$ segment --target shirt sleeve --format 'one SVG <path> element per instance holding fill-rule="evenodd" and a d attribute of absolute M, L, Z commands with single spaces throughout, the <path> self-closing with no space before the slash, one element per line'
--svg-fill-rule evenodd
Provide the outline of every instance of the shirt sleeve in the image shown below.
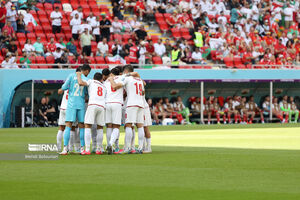
<path fill-rule="evenodd" d="M 61 89 L 64 90 L 68 90 L 69 89 L 72 77 L 72 75 L 69 75 L 67 79 L 63 85 L 62 85 Z"/>

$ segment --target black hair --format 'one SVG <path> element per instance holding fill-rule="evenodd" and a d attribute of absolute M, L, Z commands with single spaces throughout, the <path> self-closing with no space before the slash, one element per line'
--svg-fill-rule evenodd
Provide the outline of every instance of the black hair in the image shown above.
<path fill-rule="evenodd" d="M 116 68 L 120 71 L 118 72 L 121 73 L 123 72 L 123 67 L 119 65 L 119 66 L 114 67 Z"/>
<path fill-rule="evenodd" d="M 78 67 L 76 70 L 76 72 L 80 72 L 81 71 L 81 67 Z"/>
<path fill-rule="evenodd" d="M 96 74 L 95 72 L 93 79 L 96 80 L 101 81 L 102 79 L 102 74 L 98 72 Z"/>
<path fill-rule="evenodd" d="M 90 68 L 89 64 L 83 64 L 83 66 L 81 68 L 82 71 L 87 71 L 85 70 L 91 71 L 91 66 Z"/>
<path fill-rule="evenodd" d="M 110 70 L 107 68 L 106 68 L 102 70 L 102 75 L 107 76 L 110 74 Z"/>
<path fill-rule="evenodd" d="M 112 69 L 111 72 L 112 74 L 117 76 L 118 74 L 119 76 L 120 72 L 118 68 L 116 67 Z"/>
<path fill-rule="evenodd" d="M 124 70 L 127 70 L 129 72 L 133 72 L 134 71 L 134 67 L 133 69 L 132 65 L 125 65 L 124 68 Z"/>

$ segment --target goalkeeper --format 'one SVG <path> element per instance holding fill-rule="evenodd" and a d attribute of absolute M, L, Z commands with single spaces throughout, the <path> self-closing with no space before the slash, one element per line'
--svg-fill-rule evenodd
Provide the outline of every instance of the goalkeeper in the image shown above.
<path fill-rule="evenodd" d="M 295 123 L 297 123 L 299 114 L 299 110 L 298 110 L 296 105 L 294 101 L 294 99 L 295 98 L 291 97 L 289 99 L 289 106 L 288 106 L 290 110 L 289 111 L 289 122 L 292 123 L 292 115 L 295 115 L 294 122 Z"/>
<path fill-rule="evenodd" d="M 280 105 L 280 109 L 283 111 L 282 115 L 284 116 L 285 114 L 285 120 L 283 120 L 283 123 L 288 123 L 288 121 L 290 110 L 289 105 L 287 99 L 288 101 L 288 97 L 289 96 L 285 95 L 279 105 Z"/>

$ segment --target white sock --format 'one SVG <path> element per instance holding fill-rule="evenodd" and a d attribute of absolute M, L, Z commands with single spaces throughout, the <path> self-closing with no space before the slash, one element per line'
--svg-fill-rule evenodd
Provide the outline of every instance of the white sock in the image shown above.
<path fill-rule="evenodd" d="M 100 151 L 103 147 L 103 129 L 97 129 L 97 140 L 96 138 L 97 144 L 97 150 L 99 150 Z"/>
<path fill-rule="evenodd" d="M 97 129 L 92 129 L 91 132 L 92 130 L 91 136 L 92 134 L 92 148 L 93 150 L 97 148 L 97 141 L 96 143 L 97 139 L 96 140 L 97 136 Z"/>
<path fill-rule="evenodd" d="M 58 130 L 57 137 L 57 147 L 58 151 L 61 151 L 62 145 L 63 135 L 63 131 L 62 130 Z"/>
<path fill-rule="evenodd" d="M 113 129 L 111 128 L 107 128 L 106 130 L 106 134 L 107 146 L 109 146 L 109 141 L 110 143 L 111 136 Z"/>
<path fill-rule="evenodd" d="M 131 149 L 134 150 L 135 148 L 135 137 L 136 133 L 135 135 L 135 129 L 132 129 L 132 134 L 131 145 Z"/>
<path fill-rule="evenodd" d="M 74 134 L 75 138 L 74 136 L 74 141 L 75 151 L 80 151 L 80 135 L 79 130 L 80 129 L 76 128 Z"/>
<path fill-rule="evenodd" d="M 114 128 L 112 132 L 110 142 L 109 140 L 108 146 L 112 146 L 115 142 L 118 137 L 118 133 L 119 129 L 118 128 Z"/>
<path fill-rule="evenodd" d="M 138 141 L 139 147 L 138 148 L 139 150 L 143 150 L 144 135 L 145 135 L 143 126 L 142 128 L 138 128 Z"/>
<path fill-rule="evenodd" d="M 148 151 L 151 151 L 151 138 L 146 138 L 147 148 Z"/>
<path fill-rule="evenodd" d="M 146 142 L 146 137 L 144 137 L 143 144 L 143 150 L 146 150 L 147 147 Z"/>
<path fill-rule="evenodd" d="M 91 137 L 91 128 L 85 128 L 85 143 L 86 151 L 90 152 Z"/>
<path fill-rule="evenodd" d="M 125 139 L 124 150 L 128 150 L 128 152 L 131 145 L 132 136 L 133 132 L 132 134 L 132 129 L 130 127 L 126 127 L 125 130 Z"/>
<path fill-rule="evenodd" d="M 72 131 L 71 129 L 70 134 L 69 147 L 69 151 L 73 151 L 73 149 L 75 141 L 75 131 Z"/>

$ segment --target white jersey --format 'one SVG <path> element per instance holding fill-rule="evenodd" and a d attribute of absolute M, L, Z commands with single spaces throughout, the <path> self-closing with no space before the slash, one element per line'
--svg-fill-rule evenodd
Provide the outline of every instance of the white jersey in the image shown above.
<path fill-rule="evenodd" d="M 125 77 L 124 82 L 125 89 L 127 93 L 127 99 L 128 97 L 127 103 L 127 107 L 139 107 L 144 108 L 144 96 L 143 98 L 144 85 L 142 79 L 130 76 L 129 77 Z"/>
<path fill-rule="evenodd" d="M 102 107 L 105 108 L 105 106 L 106 100 L 105 102 L 106 96 L 106 92 L 107 94 L 106 88 L 102 83 L 96 80 L 89 79 L 89 80 L 85 82 L 87 83 L 88 87 L 89 100 L 88 105 L 97 105 Z"/>
<path fill-rule="evenodd" d="M 144 109 L 149 108 L 149 105 L 146 100 L 145 95 L 143 96 L 144 104 Z"/>
<path fill-rule="evenodd" d="M 123 105 L 123 97 L 124 89 L 123 87 L 116 90 L 113 89 L 111 85 L 110 81 L 106 80 L 104 84 L 107 90 L 106 103 L 118 103 L 122 105 Z M 121 80 L 123 79 L 122 76 L 115 76 L 114 79 L 115 83 L 122 83 L 124 86 L 124 82 Z"/>
<path fill-rule="evenodd" d="M 61 110 L 66 110 L 67 108 L 68 96 L 68 92 L 70 91 L 66 90 L 65 89 L 63 96 L 60 107 Z"/>

